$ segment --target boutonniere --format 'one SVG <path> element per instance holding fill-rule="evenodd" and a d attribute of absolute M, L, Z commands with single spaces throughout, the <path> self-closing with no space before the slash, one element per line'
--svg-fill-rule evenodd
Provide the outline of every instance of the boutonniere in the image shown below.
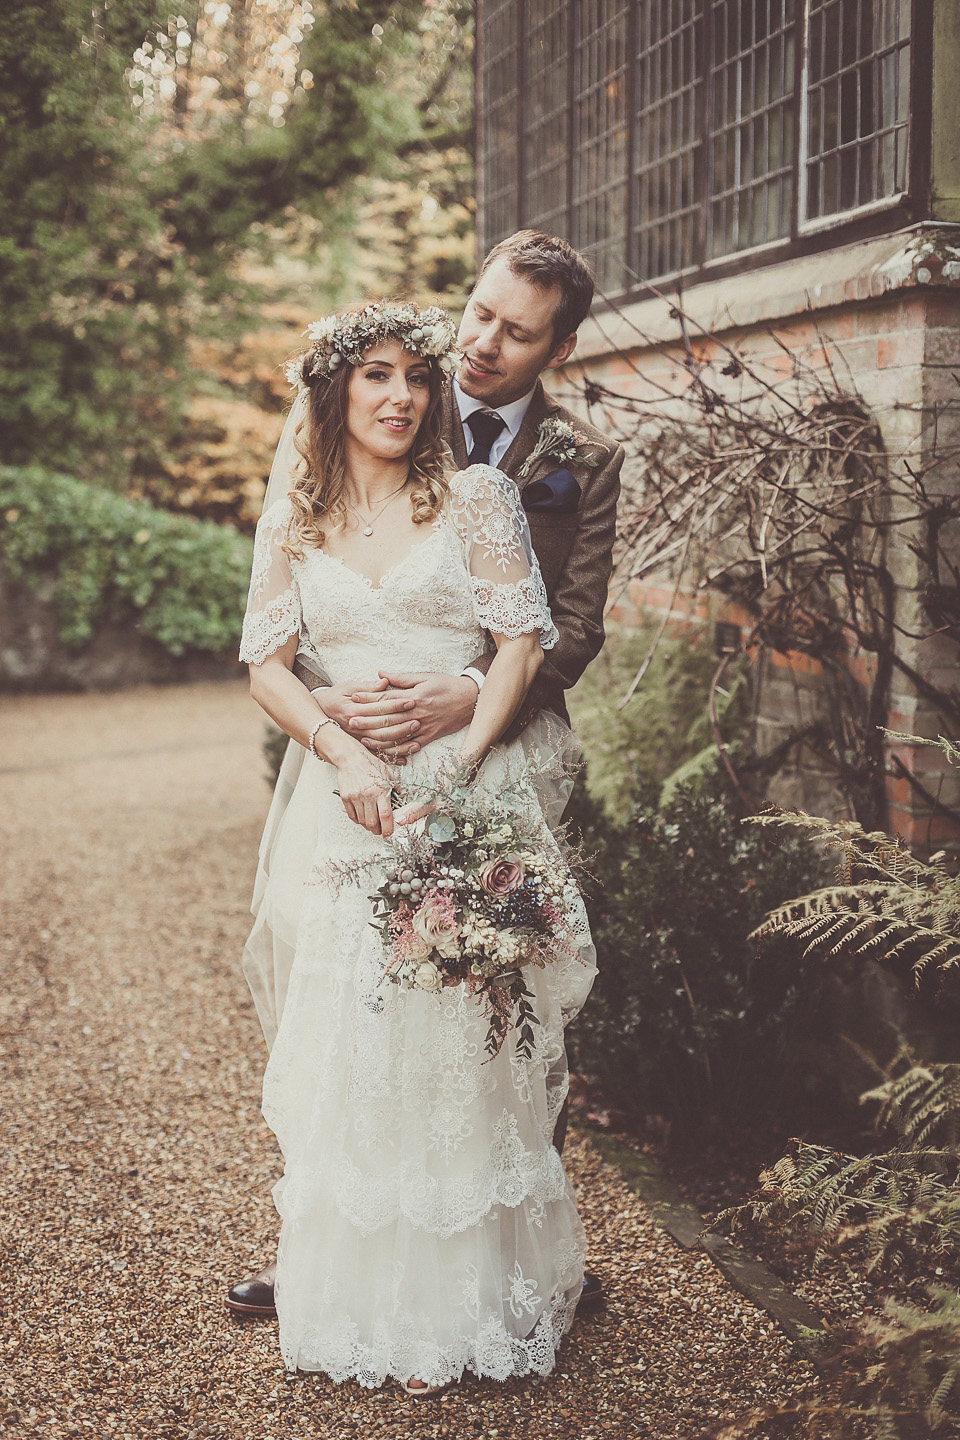
<path fill-rule="evenodd" d="M 547 456 L 562 462 L 568 462 L 578 458 L 589 466 L 594 467 L 599 463 L 599 459 L 585 454 L 578 454 L 579 447 L 592 444 L 585 435 L 563 420 L 549 417 L 539 424 L 535 446 L 518 471 L 518 478 L 525 478 L 536 461 Z"/>

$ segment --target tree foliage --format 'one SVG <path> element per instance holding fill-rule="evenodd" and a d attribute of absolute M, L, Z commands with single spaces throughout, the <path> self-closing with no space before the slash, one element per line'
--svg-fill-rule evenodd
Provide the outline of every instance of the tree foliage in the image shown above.
<path fill-rule="evenodd" d="M 55 6 L 19 2 L 0 11 L 0 217 L 0 418 L 7 461 L 41 457 L 112 477 L 124 471 L 143 435 L 164 430 L 196 304 L 189 259 L 144 192 L 125 90 L 124 62 L 152 16 L 153 5 L 129 3 L 93 11 L 79 0 L 59 0 Z"/>
<path fill-rule="evenodd" d="M 314 244 L 333 215 L 342 223 L 344 197 L 357 175 L 388 174 L 399 153 L 437 145 L 461 124 L 444 95 L 456 5 L 443 5 L 440 31 L 421 0 L 283 0 L 269 8 L 231 0 L 212 7 L 194 0 L 175 14 L 153 0 L 14 0 L 0 15 L 0 299 L 5 322 L 0 339 L 0 421 L 6 462 L 37 461 L 105 482 L 159 469 L 191 386 L 189 341 L 224 326 L 250 296 L 239 263 L 253 248 L 285 243 L 298 217 L 312 218 Z"/>
<path fill-rule="evenodd" d="M 412 56 L 415 18 L 422 7 L 407 0 L 355 0 L 352 4 L 332 3 L 314 8 L 315 21 L 305 33 L 300 48 L 300 65 L 311 77 L 309 89 L 300 84 L 283 115 L 259 119 L 244 108 L 230 109 L 215 128 L 196 131 L 161 128 L 156 139 L 167 161 L 155 177 L 154 202 L 168 213 L 178 242 L 212 270 L 249 240 L 251 226 L 277 220 L 293 204 L 309 214 L 322 214 L 331 192 L 358 174 L 381 170 L 388 158 L 417 133 L 417 118 L 409 91 L 395 83 L 399 68 Z M 247 8 L 238 4 L 234 8 L 244 17 Z"/>

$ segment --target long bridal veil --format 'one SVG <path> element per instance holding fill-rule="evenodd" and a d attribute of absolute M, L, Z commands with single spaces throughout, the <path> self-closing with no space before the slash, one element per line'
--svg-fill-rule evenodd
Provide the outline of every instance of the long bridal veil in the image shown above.
<path fill-rule="evenodd" d="M 295 864 L 292 868 L 287 905 L 268 908 L 262 902 L 271 870 L 294 857 L 278 856 L 275 843 L 282 820 L 293 795 L 306 752 L 293 739 L 287 745 L 262 838 L 251 908 L 256 919 L 243 953 L 242 968 L 255 1003 L 268 1049 L 272 1048 L 287 991 L 293 959 L 299 904 L 297 885 L 303 878 Z M 263 504 L 263 514 L 288 494 L 298 474 L 302 458 L 296 446 L 297 433 L 306 416 L 309 394 L 306 388 L 297 393 L 285 422 L 270 471 Z"/>

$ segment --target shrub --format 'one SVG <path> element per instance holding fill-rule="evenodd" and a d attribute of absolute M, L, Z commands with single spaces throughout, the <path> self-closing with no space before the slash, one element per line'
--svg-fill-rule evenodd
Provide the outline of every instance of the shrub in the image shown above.
<path fill-rule="evenodd" d="M 662 639 L 638 690 L 622 711 L 617 707 L 648 651 L 653 633 L 651 629 L 629 630 L 610 627 L 604 648 L 568 697 L 570 713 L 587 758 L 587 787 L 592 798 L 600 801 L 612 819 L 624 822 L 644 785 L 661 785 L 676 769 L 710 745 L 712 738 L 707 712 L 708 689 L 716 660 L 703 638 L 691 635 Z"/>
<path fill-rule="evenodd" d="M 83 646 L 100 623 L 133 623 L 175 656 L 191 650 L 224 652 L 238 644 L 250 572 L 251 542 L 229 529 L 156 510 L 150 506 L 45 470 L 0 467 L 0 564 L 8 578 L 34 585 L 54 575 L 53 600 L 61 642 L 70 647 Z"/>
<path fill-rule="evenodd" d="M 588 907 L 598 952 L 599 975 L 589 1003 L 570 1033 L 575 1067 L 597 1078 L 613 1103 L 637 1118 L 656 1114 L 670 1121 L 678 1135 L 691 1139 L 753 1123 L 787 1128 L 793 1115 L 797 1058 L 794 1038 L 812 1022 L 820 1001 L 822 967 L 797 959 L 782 941 L 757 946 L 746 938 L 766 911 L 815 875 L 816 863 L 795 839 L 769 846 L 761 833 L 741 824 L 715 778 L 712 795 L 678 787 L 661 813 L 648 797 L 624 825 L 612 824 L 580 786 L 570 813 L 589 853 L 596 852 L 595 873 L 588 887 Z"/>

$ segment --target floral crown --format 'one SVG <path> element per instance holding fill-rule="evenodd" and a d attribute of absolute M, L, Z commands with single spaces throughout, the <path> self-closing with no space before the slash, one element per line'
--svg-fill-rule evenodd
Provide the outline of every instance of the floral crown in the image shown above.
<path fill-rule="evenodd" d="M 366 351 L 388 339 L 395 339 L 415 355 L 437 360 L 444 372 L 453 373 L 458 366 L 455 352 L 456 330 L 453 321 L 441 307 L 433 306 L 423 309 L 411 302 L 395 303 L 370 303 L 360 309 L 343 314 L 326 316 L 310 324 L 304 332 L 311 342 L 310 350 L 287 363 L 285 373 L 290 383 L 302 390 L 315 378 L 331 378 L 342 364 L 361 365 Z"/>

